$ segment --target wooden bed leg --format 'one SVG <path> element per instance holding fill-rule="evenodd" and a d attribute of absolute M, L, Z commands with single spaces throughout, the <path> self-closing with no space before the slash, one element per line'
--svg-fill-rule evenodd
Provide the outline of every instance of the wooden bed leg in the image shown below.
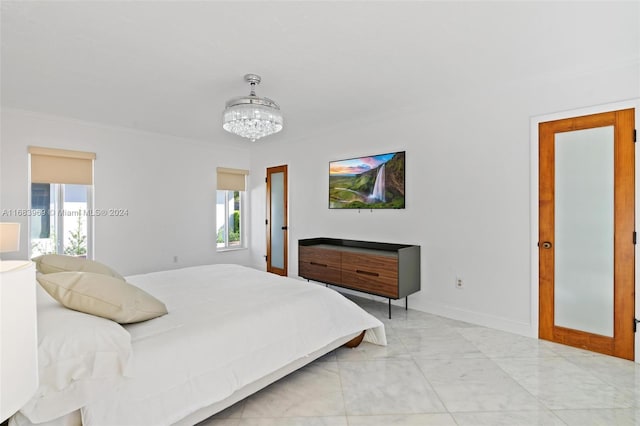
<path fill-rule="evenodd" d="M 354 348 L 358 346 L 362 341 L 364 337 L 366 331 L 362 331 L 359 335 L 344 344 L 344 346 L 350 348 Z"/>

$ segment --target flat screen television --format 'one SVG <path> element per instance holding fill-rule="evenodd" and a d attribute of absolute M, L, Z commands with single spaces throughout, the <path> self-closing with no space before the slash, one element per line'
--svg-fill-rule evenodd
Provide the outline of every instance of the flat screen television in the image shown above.
<path fill-rule="evenodd" d="M 405 151 L 367 156 L 329 162 L 329 209 L 405 209 Z"/>

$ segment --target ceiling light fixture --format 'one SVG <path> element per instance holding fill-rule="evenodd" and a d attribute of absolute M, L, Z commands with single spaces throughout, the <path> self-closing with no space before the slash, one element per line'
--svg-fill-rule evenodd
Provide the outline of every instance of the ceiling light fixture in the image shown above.
<path fill-rule="evenodd" d="M 255 74 L 248 74 L 243 77 L 250 84 L 251 90 L 249 96 L 236 97 L 226 102 L 226 107 L 223 114 L 223 128 L 227 131 L 249 139 L 255 141 L 261 138 L 281 131 L 283 127 L 283 118 L 278 105 L 272 100 L 268 98 L 255 96 L 255 86 L 261 82 L 261 77 Z"/>

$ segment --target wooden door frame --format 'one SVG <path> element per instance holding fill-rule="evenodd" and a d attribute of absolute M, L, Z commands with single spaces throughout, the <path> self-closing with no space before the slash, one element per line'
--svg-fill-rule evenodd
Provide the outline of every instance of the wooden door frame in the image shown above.
<path fill-rule="evenodd" d="M 271 256 L 271 187 L 269 179 L 270 173 L 275 173 L 284 172 L 284 225 L 286 229 L 284 231 L 284 249 L 283 270 L 281 275 L 286 276 L 288 275 L 288 208 L 288 169 L 287 165 L 279 165 L 281 166 L 267 167 L 266 170 L 266 224 L 266 232 L 267 272 L 273 272 L 275 271 L 269 268 Z"/>
<path fill-rule="evenodd" d="M 539 237 L 539 227 L 538 223 L 539 213 L 538 199 L 539 189 L 538 181 L 539 177 L 539 124 L 544 122 L 606 112 L 631 108 L 635 108 L 635 116 L 636 128 L 640 127 L 640 98 L 636 99 L 578 109 L 533 117 L 530 120 L 530 232 L 530 297 L 531 301 L 530 314 L 530 336 L 538 338 L 539 320 L 539 253 L 537 245 Z M 635 228 L 640 231 L 640 228 L 637 223 L 640 217 L 640 184 L 635 185 L 636 202 L 635 209 Z M 636 149 L 635 156 L 635 161 L 637 165 L 635 169 L 635 182 L 640 183 L 640 149 Z M 635 351 L 635 362 L 640 363 L 640 331 L 635 336 L 635 347 L 639 349 Z M 640 318 L 638 311 L 640 307 L 640 292 L 635 291 L 635 300 L 636 318 Z M 635 261 L 635 269 L 639 270 L 638 250 L 636 250 Z M 636 273 L 635 284 L 636 289 L 638 277 Z"/>

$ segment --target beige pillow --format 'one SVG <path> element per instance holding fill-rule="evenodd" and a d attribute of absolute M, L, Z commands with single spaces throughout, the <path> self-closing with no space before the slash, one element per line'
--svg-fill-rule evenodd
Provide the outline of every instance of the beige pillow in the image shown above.
<path fill-rule="evenodd" d="M 51 254 L 36 257 L 32 259 L 36 264 L 37 271 L 46 274 L 71 271 L 90 272 L 109 276 L 124 280 L 122 276 L 109 267 L 101 263 L 83 258 L 65 255 Z"/>
<path fill-rule="evenodd" d="M 39 274 L 36 279 L 50 295 L 67 308 L 113 320 L 122 324 L 138 322 L 154 318 L 166 314 L 167 310 L 164 303 L 140 289 L 120 279 L 100 274 L 88 272 L 60 272 L 47 274 Z"/>

